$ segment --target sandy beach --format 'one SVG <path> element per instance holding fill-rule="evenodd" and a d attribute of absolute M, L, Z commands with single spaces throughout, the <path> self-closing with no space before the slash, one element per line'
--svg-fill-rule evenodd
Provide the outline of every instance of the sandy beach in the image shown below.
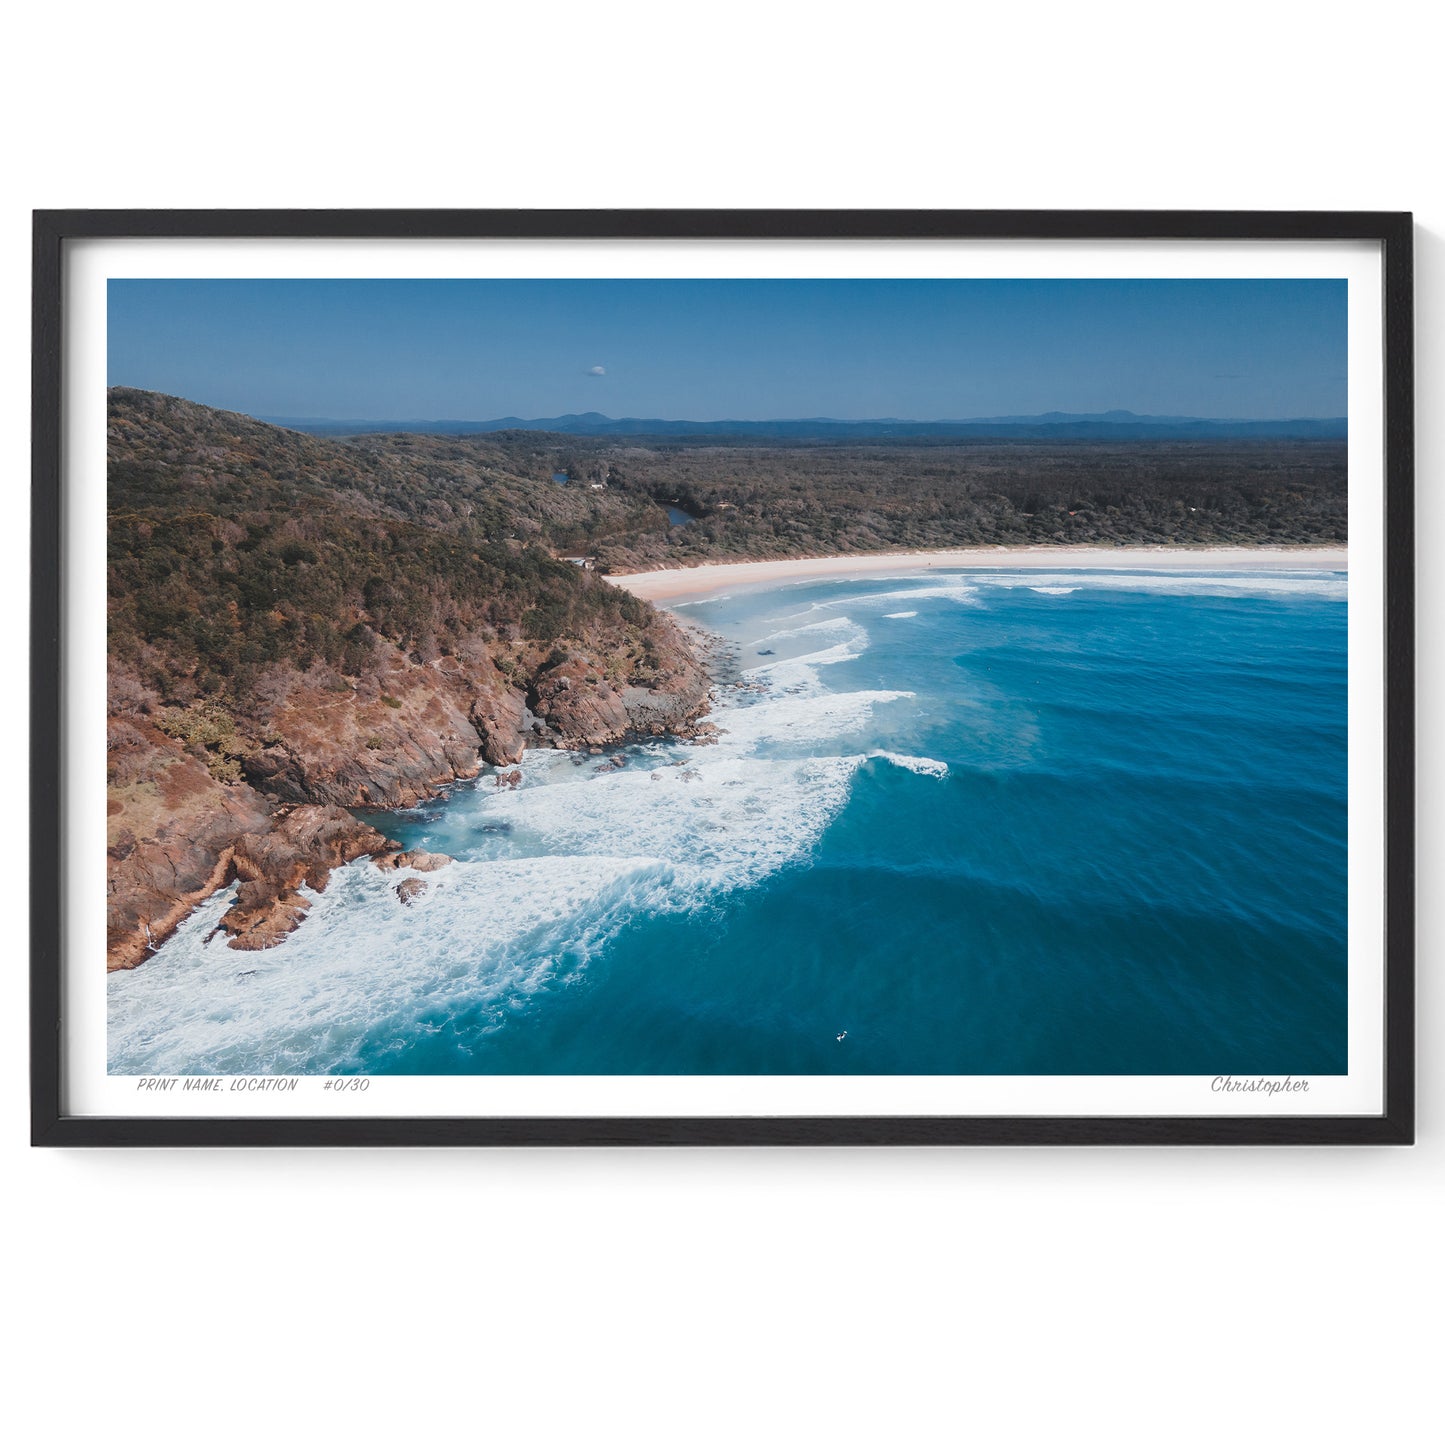
<path fill-rule="evenodd" d="M 836 579 L 970 567 L 1059 569 L 1086 568 L 1121 570 L 1346 570 L 1347 548 L 1312 547 L 1124 548 L 1043 546 L 1039 547 L 992 547 L 905 553 L 889 553 L 704 565 L 632 574 L 610 574 L 608 580 L 649 601 L 662 602 L 704 595 L 727 587 L 758 586 L 813 579 Z"/>

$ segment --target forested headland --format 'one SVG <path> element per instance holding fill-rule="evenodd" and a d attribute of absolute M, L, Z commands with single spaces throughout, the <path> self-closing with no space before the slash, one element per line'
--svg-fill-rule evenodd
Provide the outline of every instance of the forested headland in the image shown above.
<path fill-rule="evenodd" d="M 592 437 L 543 433 L 308 435 L 156 393 L 114 388 L 108 402 L 110 964 L 139 963 L 200 898 L 235 880 L 239 897 L 221 924 L 237 947 L 267 947 L 294 925 L 334 865 L 388 847 L 353 811 L 408 804 L 487 764 L 510 765 L 529 746 L 600 748 L 634 735 L 694 732 L 707 703 L 707 674 L 670 618 L 605 581 L 605 574 L 699 563 L 1002 544 L 1135 546 L 1342 544 L 1347 537 L 1346 444 L 1334 440 L 1100 441 L 827 441 Z"/>
<path fill-rule="evenodd" d="M 395 442 L 371 447 L 324 441 L 152 392 L 110 392 L 108 481 L 109 783 L 110 965 L 140 963 L 198 900 L 236 880 L 238 899 L 221 924 L 237 947 L 274 944 L 306 911 L 302 886 L 323 887 L 331 867 L 363 854 L 386 854 L 386 841 L 349 810 L 407 805 L 489 764 L 514 763 L 527 746 L 601 747 L 635 734 L 690 733 L 707 702 L 707 675 L 674 623 L 648 605 L 556 555 L 556 539 L 594 520 L 591 497 L 517 472 L 507 451 Z M 619 527 L 659 509 L 645 498 L 607 498 L 606 511 Z"/>

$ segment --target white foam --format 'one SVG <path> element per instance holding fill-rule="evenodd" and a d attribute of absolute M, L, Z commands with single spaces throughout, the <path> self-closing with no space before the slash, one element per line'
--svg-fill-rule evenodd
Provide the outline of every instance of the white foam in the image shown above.
<path fill-rule="evenodd" d="M 1220 572 L 1172 573 L 1084 571 L 1047 574 L 1036 572 L 981 574 L 974 579 L 981 585 L 1008 589 L 1024 587 L 1037 592 L 1073 591 L 1081 589 L 1198 595 L 1296 597 L 1308 597 L 1344 601 L 1349 593 L 1346 575 L 1332 572 L 1248 572 L 1233 574 Z"/>
<path fill-rule="evenodd" d="M 720 705 L 711 716 L 723 731 L 707 748 L 662 741 L 629 751 L 626 767 L 602 775 L 580 754 L 543 750 L 525 754 L 517 788 L 498 788 L 490 773 L 450 796 L 437 822 L 442 844 L 458 861 L 433 873 L 382 872 L 365 859 L 336 871 L 298 929 L 273 950 L 239 953 L 211 933 L 235 894 L 228 889 L 199 907 L 147 965 L 110 980 L 110 1068 L 121 1073 L 331 1072 L 376 1064 L 377 1041 L 417 1042 L 463 1013 L 493 1028 L 534 996 L 573 975 L 628 922 L 640 916 L 698 908 L 808 856 L 845 803 L 865 753 L 827 750 L 868 727 L 877 707 L 913 696 L 899 691 L 827 692 L 817 681 L 815 653 L 787 691 L 770 675 L 767 695 Z M 878 752 L 890 764 L 940 776 L 941 763 Z M 407 907 L 394 893 L 398 880 L 421 876 L 428 888 Z"/>
<path fill-rule="evenodd" d="M 818 603 L 819 607 L 853 606 L 895 601 L 911 601 L 917 599 L 941 599 L 967 605 L 978 605 L 976 578 L 946 580 L 933 576 L 921 585 L 910 587 L 858 594 Z"/>
<path fill-rule="evenodd" d="M 833 665 L 855 660 L 865 652 L 869 644 L 869 635 L 865 629 L 854 624 L 847 618 L 837 619 L 846 626 L 846 636 L 830 646 L 789 658 L 783 658 L 753 666 L 746 670 L 750 676 L 779 676 L 790 670 Z M 807 628 L 796 629 L 791 635 L 798 635 L 806 631 L 810 632 L 822 624 L 814 624 Z M 831 627 L 827 631 L 837 631 L 842 629 Z"/>
<path fill-rule="evenodd" d="M 932 599 L 979 606 L 981 587 L 1026 588 L 1047 595 L 1062 595 L 1081 588 L 1194 595 L 1308 597 L 1342 601 L 1347 599 L 1347 576 L 1336 571 L 1292 572 L 1248 571 L 1234 573 L 1212 570 L 1193 572 L 1158 572 L 1084 569 L 1066 572 L 970 570 L 966 573 L 940 575 L 932 572 L 917 585 L 849 595 L 816 603 L 816 608 L 855 607 L 884 602 Z M 892 582 L 906 579 L 878 579 Z"/>
<path fill-rule="evenodd" d="M 819 686 L 807 687 L 800 684 L 796 692 L 790 691 L 747 706 L 713 714 L 713 720 L 724 732 L 719 741 L 723 751 L 753 752 L 763 744 L 800 743 L 815 753 L 821 744 L 856 733 L 871 722 L 874 709 L 880 705 L 914 696 L 911 692 L 886 690 L 828 693 Z"/>
<path fill-rule="evenodd" d="M 827 648 L 792 658 L 782 658 L 746 669 L 741 675 L 746 679 L 767 684 L 775 693 L 816 697 L 826 692 L 816 669 L 856 660 L 867 648 L 867 634 L 856 628 L 856 635 Z"/>
<path fill-rule="evenodd" d="M 335 871 L 298 930 L 273 950 L 239 953 L 211 933 L 235 895 L 231 888 L 207 900 L 146 965 L 108 980 L 110 1068 L 124 1074 L 321 1072 L 375 1065 L 379 1039 L 401 1047 L 447 1031 L 462 1014 L 484 1032 L 576 976 L 625 925 L 643 915 L 696 909 L 809 858 L 847 801 L 861 767 L 870 761 L 927 778 L 947 778 L 946 762 L 869 746 L 899 734 L 884 711 L 914 697 L 899 690 L 832 691 L 823 681 L 828 668 L 859 658 L 870 644 L 853 608 L 896 603 L 890 619 L 912 618 L 923 598 L 976 607 L 989 590 L 1024 587 L 1045 596 L 1064 596 L 1082 589 L 1345 599 L 1347 582 L 1340 573 L 1115 573 L 1060 570 L 886 580 L 883 590 L 820 602 L 763 624 L 777 627 L 760 640 L 815 648 L 795 658 L 767 659 L 744 675 L 761 693 L 742 689 L 713 709 L 719 740 L 706 748 L 663 740 L 627 750 L 626 767 L 600 773 L 600 758 L 546 750 L 527 751 L 516 789 L 498 788 L 491 773 L 417 814 L 436 819 L 437 847 L 458 860 L 433 874 L 383 873 L 365 860 Z M 1020 715 L 998 742 L 1001 765 L 1036 736 L 1036 723 Z M 422 877 L 428 888 L 406 907 L 394 891 L 406 876 Z"/>
<path fill-rule="evenodd" d="M 705 606 L 724 601 L 732 600 L 733 594 L 721 593 L 698 598 L 669 600 L 666 605 L 671 609 L 678 609 L 690 607 Z"/>
<path fill-rule="evenodd" d="M 860 635 L 866 646 L 867 634 L 847 617 L 830 617 L 801 625 L 772 632 L 754 642 L 746 645 L 753 647 L 760 646 L 765 644 L 818 633 L 832 633 L 843 632 L 851 635 Z"/>
<path fill-rule="evenodd" d="M 767 644 L 795 639 L 843 634 L 840 640 L 830 646 L 791 657 L 781 657 L 746 668 L 742 675 L 752 681 L 766 683 L 776 692 L 819 694 L 823 689 L 815 669 L 855 660 L 865 652 L 869 644 L 868 632 L 846 617 L 828 618 L 773 632 L 748 645 L 751 649 Z"/>
<path fill-rule="evenodd" d="M 325 1072 L 354 1066 L 369 1034 L 394 1032 L 412 1039 L 439 1029 L 460 1010 L 496 1006 L 498 1023 L 515 1001 L 534 993 L 559 971 L 580 966 L 624 919 L 674 887 L 666 866 L 651 858 L 543 857 L 453 865 L 426 876 L 428 888 L 408 907 L 394 893 L 398 873 L 382 873 L 367 859 L 337 870 L 298 930 L 270 951 L 242 952 L 228 948 L 222 936 L 207 940 L 234 890 L 216 896 L 195 912 L 151 961 L 133 972 L 109 977 L 109 1069 L 123 1073 L 200 1073 Z"/>
<path fill-rule="evenodd" d="M 949 771 L 947 764 L 930 758 L 909 756 L 881 750 L 872 752 L 867 755 L 870 759 L 879 759 L 906 770 L 920 775 L 941 778 L 947 776 Z"/>
<path fill-rule="evenodd" d="M 701 895 L 754 882 L 812 847 L 845 798 L 857 761 L 851 757 L 765 760 L 738 755 L 704 759 L 690 754 L 681 766 L 638 768 L 488 800 L 483 815 L 511 823 L 514 838 L 546 848 L 549 854 L 579 858 L 614 854 L 624 838 L 627 847 L 676 866 L 688 892 L 687 904 L 703 901 Z"/>

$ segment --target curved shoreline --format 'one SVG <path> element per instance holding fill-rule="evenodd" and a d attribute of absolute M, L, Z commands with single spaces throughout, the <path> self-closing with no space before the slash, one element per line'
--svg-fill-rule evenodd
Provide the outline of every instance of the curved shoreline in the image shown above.
<path fill-rule="evenodd" d="M 965 567 L 1185 570 L 1215 568 L 1226 570 L 1347 570 L 1347 547 L 1145 547 L 999 546 L 919 552 L 871 553 L 731 563 L 712 563 L 647 572 L 608 574 L 607 580 L 648 601 L 663 603 L 687 597 L 700 597 L 727 586 L 764 586 L 802 580 L 841 580 L 893 572 L 912 572 Z"/>
<path fill-rule="evenodd" d="M 320 893 L 333 869 L 365 856 L 380 857 L 396 849 L 361 816 L 432 799 L 489 766 L 511 767 L 532 747 L 599 751 L 656 736 L 708 737 L 704 721 L 717 669 L 716 646 L 679 618 L 664 617 L 645 624 L 665 674 L 644 684 L 605 681 L 603 653 L 579 641 L 564 660 L 518 677 L 478 663 L 441 670 L 427 663 L 373 677 L 379 693 L 391 687 L 398 721 L 388 748 L 372 748 L 354 711 L 338 719 L 334 700 L 310 698 L 287 728 L 290 744 L 253 748 L 247 755 L 249 769 L 261 758 L 275 765 L 229 781 L 216 777 L 206 761 L 140 714 L 124 722 L 136 748 L 148 748 L 150 772 L 141 786 L 107 788 L 107 972 L 129 970 L 147 962 L 196 908 L 237 880 L 242 890 L 220 923 L 234 949 L 273 947 L 298 925 L 309 905 L 298 891 L 303 882 Z"/>

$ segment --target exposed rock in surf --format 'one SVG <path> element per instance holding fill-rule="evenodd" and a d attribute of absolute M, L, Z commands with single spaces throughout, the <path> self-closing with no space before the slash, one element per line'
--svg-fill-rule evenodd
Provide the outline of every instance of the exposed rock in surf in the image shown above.
<path fill-rule="evenodd" d="M 278 805 L 245 783 L 226 783 L 215 777 L 204 756 L 143 718 L 112 721 L 111 734 L 108 824 L 107 966 L 112 969 L 135 967 L 160 946 L 191 909 L 227 883 L 253 884 L 228 914 L 223 930 L 243 947 L 268 946 L 284 936 L 304 912 L 304 899 L 295 891 L 303 884 L 322 889 L 332 868 L 357 857 L 396 846 L 343 810 L 330 805 Z"/>
<path fill-rule="evenodd" d="M 229 935 L 228 947 L 241 950 L 259 950 L 275 946 L 300 923 L 310 905 L 309 900 L 294 890 L 276 891 L 268 882 L 258 880 L 242 883 L 238 888 L 236 901 L 220 922 L 219 929 Z"/>
<path fill-rule="evenodd" d="M 266 830 L 241 837 L 232 848 L 230 871 L 240 882 L 235 903 L 220 921 L 220 928 L 230 935 L 229 947 L 255 949 L 274 946 L 300 923 L 310 902 L 298 891 L 303 883 L 317 892 L 325 889 L 332 869 L 358 858 L 383 852 L 395 846 L 375 830 L 332 805 L 301 805 L 276 809 Z"/>
<path fill-rule="evenodd" d="M 713 725 L 696 721 L 708 704 L 708 678 L 675 628 L 671 643 L 657 648 L 657 685 L 618 687 L 601 679 L 597 662 L 577 655 L 534 693 L 540 712 L 488 661 L 473 670 L 415 668 L 371 689 L 296 685 L 274 711 L 265 744 L 237 747 L 241 781 L 224 781 L 215 755 L 161 731 L 145 716 L 112 719 L 112 779 L 108 804 L 108 968 L 131 968 L 147 959 L 196 905 L 234 879 L 269 883 L 270 903 L 255 897 L 223 927 L 233 947 L 267 947 L 281 940 L 305 915 L 299 882 L 322 888 L 331 868 L 356 857 L 397 849 L 344 811 L 348 807 L 412 807 L 453 781 L 475 776 L 483 762 L 516 764 L 528 745 L 599 749 L 636 737 L 668 735 L 709 740 Z M 495 777 L 496 787 L 520 786 L 522 771 L 513 766 Z"/>
<path fill-rule="evenodd" d="M 425 880 L 414 878 L 407 878 L 398 883 L 394 890 L 401 903 L 406 906 L 411 906 L 413 900 L 426 892 L 429 885 Z"/>
<path fill-rule="evenodd" d="M 107 966 L 111 969 L 131 968 L 146 960 L 192 909 L 231 879 L 232 848 L 237 838 L 267 827 L 273 805 L 244 784 L 227 786 L 212 776 L 205 763 L 143 719 L 111 724 L 109 802 L 119 804 L 108 816 Z"/>
<path fill-rule="evenodd" d="M 448 855 L 441 853 L 434 853 L 423 850 L 413 850 L 404 852 L 389 853 L 375 859 L 377 867 L 386 870 L 409 868 L 421 872 L 435 871 L 452 863 L 454 859 Z"/>

